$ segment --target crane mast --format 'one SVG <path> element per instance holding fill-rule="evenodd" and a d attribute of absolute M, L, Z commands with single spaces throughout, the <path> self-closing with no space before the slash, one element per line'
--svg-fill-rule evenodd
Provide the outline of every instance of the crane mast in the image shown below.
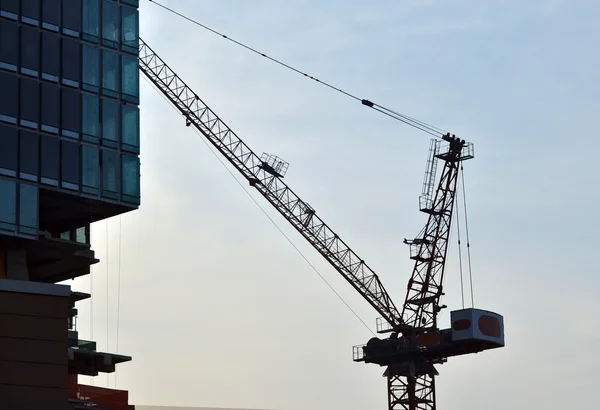
<path fill-rule="evenodd" d="M 473 158 L 473 149 L 471 144 L 447 134 L 441 138 L 447 143 L 447 151 L 440 153 L 440 141 L 433 139 L 427 164 L 422 195 L 419 200 L 420 210 L 429 215 L 425 227 L 415 239 L 403 241 L 410 246 L 411 257 L 415 262 L 412 274 L 408 284 L 406 297 L 402 313 L 407 329 L 402 329 L 403 336 L 410 343 L 415 343 L 419 336 L 439 338 L 439 330 L 437 324 L 437 315 L 443 307 L 438 304 L 443 293 L 443 279 L 459 172 L 460 162 Z M 386 373 L 388 381 L 388 409 L 412 409 L 435 410 L 436 406 L 434 377 L 438 373 L 432 365 L 443 362 L 445 358 L 437 358 L 433 361 L 419 360 L 390 364 Z M 444 161 L 444 165 L 437 189 L 433 192 L 438 159 Z"/>
<path fill-rule="evenodd" d="M 434 377 L 438 374 L 434 365 L 445 363 L 449 357 L 478 352 L 504 346 L 503 317 L 494 313 L 477 309 L 467 309 L 451 312 L 452 329 L 438 329 L 436 315 L 446 306 L 440 306 L 443 278 L 460 162 L 473 157 L 471 144 L 448 134 L 441 137 L 446 149 L 441 152 L 440 140 L 432 143 L 419 210 L 429 215 L 425 227 L 415 239 L 404 241 L 411 247 L 411 257 L 415 262 L 402 312 L 398 310 L 375 272 L 319 217 L 311 206 L 296 195 L 283 180 L 288 164 L 273 155 L 264 154 L 259 158 L 144 41 L 140 38 L 139 69 L 179 111 L 185 119 L 186 126 L 194 126 L 228 161 L 375 309 L 381 316 L 377 323 L 378 333 L 392 333 L 387 339 L 372 338 L 367 344 L 354 347 L 354 361 L 377 364 L 386 367 L 389 409 L 436 410 Z M 434 192 L 437 161 L 442 160 L 444 165 L 439 182 Z"/>

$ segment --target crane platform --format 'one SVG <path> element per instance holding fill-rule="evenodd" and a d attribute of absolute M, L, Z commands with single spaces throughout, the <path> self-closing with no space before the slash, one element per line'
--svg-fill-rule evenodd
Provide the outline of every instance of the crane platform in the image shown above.
<path fill-rule="evenodd" d="M 353 360 L 357 362 L 374 363 L 383 366 L 400 363 L 414 361 L 434 363 L 443 363 L 450 357 L 476 353 L 504 346 L 504 328 L 502 316 L 495 313 L 483 310 L 470 308 L 451 312 L 452 328 L 424 332 L 412 339 L 393 333 L 388 339 L 371 338 L 367 344 L 353 347 Z"/>

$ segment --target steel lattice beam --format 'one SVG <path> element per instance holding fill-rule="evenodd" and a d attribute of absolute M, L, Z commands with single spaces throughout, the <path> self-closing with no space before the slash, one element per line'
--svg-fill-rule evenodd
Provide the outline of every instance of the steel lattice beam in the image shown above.
<path fill-rule="evenodd" d="M 427 376 L 416 377 L 411 379 L 399 376 L 388 376 L 388 407 L 390 410 L 394 409 L 409 410 L 436 410 L 435 393 L 435 382 L 433 377 Z"/>
<path fill-rule="evenodd" d="M 403 309 L 403 317 L 406 324 L 414 328 L 430 329 L 436 327 L 437 309 L 442 292 L 443 278 L 455 196 L 458 178 L 459 160 L 447 160 L 444 166 L 431 208 L 426 210 L 429 214 L 429 218 L 418 243 L 418 251 L 414 258 L 415 263 L 412 275 L 409 281 L 407 293 Z"/>
<path fill-rule="evenodd" d="M 300 199 L 279 177 L 264 170 L 264 163 L 177 75 L 144 41 L 140 39 L 139 60 L 142 73 L 173 103 L 186 119 L 188 125 L 192 125 L 202 133 L 207 139 L 260 193 L 263 197 L 275 207 L 292 225 L 382 316 L 392 327 L 397 328 L 402 325 L 402 317 L 379 278 L 357 254 L 326 224 L 307 203 Z"/>

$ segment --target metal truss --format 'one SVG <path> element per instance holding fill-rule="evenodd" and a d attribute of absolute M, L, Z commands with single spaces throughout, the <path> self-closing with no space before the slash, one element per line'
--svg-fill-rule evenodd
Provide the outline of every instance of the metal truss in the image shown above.
<path fill-rule="evenodd" d="M 411 378 L 399 376 L 388 376 L 388 407 L 390 410 L 394 409 L 413 410 L 436 410 L 435 393 L 435 381 L 433 377 L 425 375 Z"/>
<path fill-rule="evenodd" d="M 458 179 L 459 161 L 455 159 L 448 159 L 445 163 L 431 208 L 423 209 L 429 216 L 426 226 L 418 238 L 410 242 L 412 254 L 411 258 L 415 260 L 413 272 L 408 285 L 408 289 L 403 309 L 403 317 L 406 324 L 417 329 L 433 329 L 437 327 L 436 318 L 439 308 L 439 300 L 442 294 L 443 277 L 456 189 Z"/>
<path fill-rule="evenodd" d="M 249 181 L 250 185 L 256 188 L 264 198 L 274 206 L 292 225 L 379 313 L 394 329 L 402 326 L 402 317 L 378 277 L 358 255 L 330 228 L 323 221 L 309 205 L 298 197 L 282 180 L 281 176 L 270 166 L 258 156 L 207 106 L 193 90 L 189 88 L 145 42 L 140 39 L 139 59 L 141 71 L 178 109 L 184 117 L 188 126 L 192 125 Z"/>

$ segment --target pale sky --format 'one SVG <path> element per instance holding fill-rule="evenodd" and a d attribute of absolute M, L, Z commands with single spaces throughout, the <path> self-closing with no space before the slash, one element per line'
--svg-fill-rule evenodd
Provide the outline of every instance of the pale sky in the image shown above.
<path fill-rule="evenodd" d="M 593 1 L 386 1 L 310 0 L 304 1 L 162 0 L 166 4 L 226 34 L 353 93 L 448 130 L 475 144 L 476 158 L 464 164 L 473 268 L 475 306 L 505 315 L 506 348 L 453 359 L 438 368 L 437 393 L 440 410 L 473 410 L 588 409 L 600 406 L 597 392 L 600 330 L 597 326 L 600 232 L 597 156 L 599 152 L 600 73 L 598 52 L 600 3 Z M 110 386 L 129 390 L 132 404 L 297 410 L 358 410 L 387 408 L 384 368 L 352 362 L 352 345 L 366 343 L 371 335 L 282 236 L 175 110 L 142 78 L 142 205 L 139 211 L 93 225 L 92 241 L 101 262 L 93 268 L 93 316 L 88 301 L 80 302 L 79 337 L 97 339 L 99 350 L 116 351 L 119 318 L 118 353 L 134 356 L 107 380 Z M 417 208 L 429 143 L 429 136 L 388 118 L 174 16 L 144 0 L 140 8 L 142 37 L 256 153 L 269 152 L 291 162 L 285 180 L 379 275 L 397 305 L 401 306 L 412 266 L 403 238 L 415 237 L 427 219 Z M 374 329 L 377 314 L 260 196 L 250 192 L 353 309 Z M 442 325 L 449 322 L 449 311 L 461 308 L 457 249 L 454 235 L 448 261 Z M 71 282 L 76 290 L 90 292 L 90 277 Z M 100 375 L 94 384 L 106 386 L 107 376 Z M 117 316 L 118 273 L 121 299 Z M 120 223 L 122 255 L 118 249 Z"/>

